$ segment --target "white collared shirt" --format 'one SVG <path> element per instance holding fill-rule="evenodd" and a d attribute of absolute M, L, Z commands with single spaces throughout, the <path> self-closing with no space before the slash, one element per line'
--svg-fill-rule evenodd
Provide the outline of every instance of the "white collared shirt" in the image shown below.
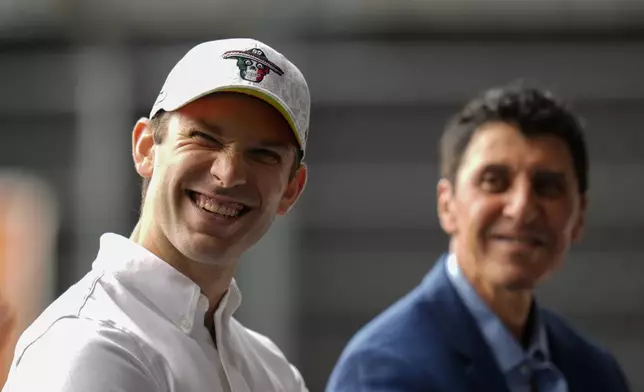
<path fill-rule="evenodd" d="M 8 379 L 1 392 L 27 392 L 38 391 L 61 392 L 196 392 L 219 391 L 239 392 L 254 391 L 308 391 L 300 374 L 269 339 L 244 327 L 232 317 L 242 299 L 234 279 L 214 315 L 217 348 L 204 324 L 208 301 L 195 283 L 147 250 L 124 237 L 105 233 L 101 238 L 99 254 L 90 272 L 49 306 L 21 336 L 16 348 Z"/>

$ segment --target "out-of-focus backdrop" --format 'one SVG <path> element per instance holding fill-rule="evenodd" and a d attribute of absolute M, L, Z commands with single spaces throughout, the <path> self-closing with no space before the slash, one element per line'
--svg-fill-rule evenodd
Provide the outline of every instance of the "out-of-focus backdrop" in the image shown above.
<path fill-rule="evenodd" d="M 520 78 L 542 84 L 568 100 L 586 120 L 591 158 L 590 219 L 585 241 L 573 249 L 562 271 L 540 290 L 542 301 L 569 317 L 573 324 L 614 352 L 636 391 L 644 391 L 644 165 L 644 2 L 627 0 L 423 1 L 401 0 L 207 0 L 159 1 L 143 0 L 0 0 L 0 295 L 13 306 L 18 322 L 8 346 L 39 311 L 89 270 L 104 231 L 128 235 L 138 215 L 139 183 L 131 161 L 130 132 L 136 119 L 147 114 L 171 66 L 193 45 L 203 40 L 249 35 L 272 45 L 296 63 L 308 79 L 313 101 L 308 160 L 311 175 L 302 200 L 287 218 L 278 220 L 265 239 L 248 254 L 237 277 L 245 298 L 238 317 L 250 327 L 271 336 L 302 371 L 311 391 L 321 391 L 342 348 L 359 327 L 417 284 L 448 244 L 436 221 L 437 144 L 445 119 L 476 93 L 491 86 Z M 0 357 L 0 386 L 12 351 L 9 346 Z"/>

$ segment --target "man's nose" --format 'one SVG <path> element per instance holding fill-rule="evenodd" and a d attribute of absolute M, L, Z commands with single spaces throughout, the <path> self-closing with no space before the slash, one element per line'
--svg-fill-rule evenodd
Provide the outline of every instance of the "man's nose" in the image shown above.
<path fill-rule="evenodd" d="M 508 200 L 504 210 L 504 214 L 516 221 L 524 223 L 529 223 L 534 221 L 538 217 L 540 208 L 539 207 L 538 199 L 532 186 L 529 182 L 523 181 L 515 185 L 508 194 Z"/>
<path fill-rule="evenodd" d="M 220 186 L 227 188 L 231 188 L 236 186 L 245 184 L 247 179 L 246 174 L 245 161 L 242 153 L 238 151 L 219 151 L 211 167 L 210 173 L 218 180 Z"/>

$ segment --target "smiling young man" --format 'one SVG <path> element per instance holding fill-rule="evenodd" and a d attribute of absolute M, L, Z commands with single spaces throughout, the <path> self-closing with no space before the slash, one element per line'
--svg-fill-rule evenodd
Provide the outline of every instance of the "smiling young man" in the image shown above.
<path fill-rule="evenodd" d="M 45 390 L 54 392 L 107 391 L 135 392 L 240 391 L 307 391 L 300 374 L 269 339 L 242 326 L 233 316 L 242 299 L 233 277 L 241 255 L 265 234 L 276 216 L 286 214 L 299 197 L 308 174 L 302 161 L 309 127 L 310 97 L 306 81 L 295 65 L 269 46 L 252 39 L 229 39 L 203 43 L 190 50 L 171 70 L 148 118 L 137 121 L 132 134 L 133 157 L 137 173 L 143 178 L 142 214 L 130 238 L 108 233 L 101 238 L 99 252 L 91 271 L 50 306 L 20 338 L 4 392 Z"/>
<path fill-rule="evenodd" d="M 442 176 L 437 187 L 437 209 L 441 226 L 450 237 L 449 252 L 441 257 L 419 286 L 362 329 L 347 346 L 334 370 L 326 391 L 429 391 L 462 392 L 471 391 L 518 392 L 629 391 L 626 380 L 612 355 L 584 339 L 557 315 L 540 307 L 533 294 L 535 287 L 562 264 L 571 243 L 580 239 L 585 223 L 588 183 L 588 157 L 582 127 L 574 115 L 547 93 L 517 84 L 490 90 L 467 105 L 447 126 L 441 144 Z"/>

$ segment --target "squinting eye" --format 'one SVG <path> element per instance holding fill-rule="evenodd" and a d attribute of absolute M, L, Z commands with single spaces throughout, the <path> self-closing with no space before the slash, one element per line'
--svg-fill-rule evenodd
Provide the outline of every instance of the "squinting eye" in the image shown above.
<path fill-rule="evenodd" d="M 281 156 L 277 153 L 273 151 L 269 150 L 260 149 L 258 150 L 253 151 L 253 155 L 259 160 L 260 160 L 264 162 L 277 163 L 281 162 Z"/>
<path fill-rule="evenodd" d="M 487 191 L 492 192 L 501 192 L 506 189 L 508 185 L 507 180 L 502 177 L 498 175 L 490 174 L 489 173 L 483 175 L 481 179 L 481 188 Z"/>
<path fill-rule="evenodd" d="M 564 185 L 554 181 L 540 181 L 535 184 L 535 188 L 538 194 L 542 196 L 549 197 L 555 197 L 560 195 L 565 192 L 565 187 Z"/>
<path fill-rule="evenodd" d="M 212 138 L 204 133 L 197 131 L 191 131 L 190 133 L 190 137 L 194 139 L 206 139 L 204 140 L 212 139 Z"/>
<path fill-rule="evenodd" d="M 208 134 L 198 131 L 191 131 L 189 135 L 191 138 L 200 141 L 205 142 L 211 145 L 214 145 L 218 147 L 221 146 L 221 143 Z"/>

